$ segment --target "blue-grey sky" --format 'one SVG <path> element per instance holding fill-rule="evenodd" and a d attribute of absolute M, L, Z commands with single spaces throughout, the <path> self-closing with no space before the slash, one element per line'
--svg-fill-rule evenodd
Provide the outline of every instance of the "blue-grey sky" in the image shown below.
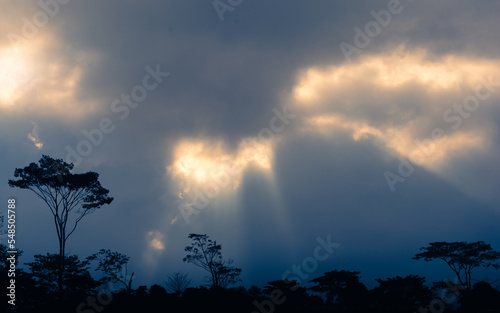
<path fill-rule="evenodd" d="M 7 180 L 13 178 L 14 169 L 39 160 L 43 153 L 75 164 L 75 172 L 95 171 L 115 201 L 83 219 L 67 244 L 67 252 L 83 258 L 105 247 L 130 256 L 129 270 L 135 271 L 135 285 L 161 283 L 166 275 L 179 270 L 189 272 L 197 284 L 202 284 L 203 271 L 182 262 L 188 233 L 205 233 L 223 245 L 223 255 L 243 269 L 243 284 L 248 286 L 278 279 L 293 266 L 311 262 L 320 238 L 340 244 L 328 258 L 303 275 L 304 282 L 332 269 L 361 271 L 362 281 L 372 288 L 375 279 L 416 274 L 435 280 L 454 277 L 444 264 L 411 260 L 421 247 L 432 241 L 486 241 L 500 251 L 499 221 L 500 87 L 500 2 L 491 0 L 389 1 L 297 1 L 293 0 L 147 1 L 93 1 L 43 0 L 39 2 L 0 2 L 0 131 L 2 199 L 18 199 L 17 229 L 18 247 L 25 251 L 22 261 L 27 262 L 37 253 L 57 252 L 57 238 L 48 208 L 29 191 L 8 188 Z M 499 271 L 477 271 L 476 279 L 499 279 Z"/>

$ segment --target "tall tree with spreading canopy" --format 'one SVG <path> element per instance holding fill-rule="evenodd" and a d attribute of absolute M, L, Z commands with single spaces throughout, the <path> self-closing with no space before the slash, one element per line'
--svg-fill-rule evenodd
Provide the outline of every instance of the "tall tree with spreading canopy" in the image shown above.
<path fill-rule="evenodd" d="M 500 258 L 500 252 L 494 251 L 489 243 L 488 245 L 483 241 L 471 242 L 473 243 L 463 242 L 435 242 L 431 243 L 426 247 L 422 247 L 423 252 L 417 254 L 413 259 L 417 260 L 422 259 L 426 261 L 431 261 L 435 259 L 443 260 L 453 271 L 456 274 L 460 284 L 471 290 L 472 288 L 472 284 L 471 273 L 474 268 L 481 267 L 493 267 L 497 270 L 500 266 L 497 262 Z"/>
<path fill-rule="evenodd" d="M 75 165 L 66 163 L 61 159 L 54 159 L 47 155 L 43 155 L 37 164 L 33 162 L 23 168 L 15 168 L 14 177 L 18 179 L 8 181 L 9 186 L 30 190 L 37 196 L 45 202 L 53 216 L 59 244 L 59 261 L 60 265 L 58 281 L 59 293 L 62 289 L 62 283 L 66 242 L 70 236 L 75 230 L 79 222 L 87 215 L 92 213 L 103 205 L 112 203 L 113 198 L 108 196 L 109 190 L 102 187 L 98 179 L 99 175 L 94 172 L 90 172 L 79 174 L 70 173 Z M 70 212 L 75 212 L 75 219 L 70 219 Z"/>
<path fill-rule="evenodd" d="M 185 251 L 190 253 L 183 260 L 184 262 L 191 263 L 202 268 L 211 274 L 208 278 L 209 282 L 212 287 L 226 287 L 239 281 L 240 281 L 239 276 L 242 270 L 239 268 L 232 266 L 233 260 L 223 260 L 221 252 L 222 247 L 212 240 L 205 234 L 196 234 L 192 233 L 187 237 L 193 240 L 192 241 L 191 246 L 186 246 Z"/>

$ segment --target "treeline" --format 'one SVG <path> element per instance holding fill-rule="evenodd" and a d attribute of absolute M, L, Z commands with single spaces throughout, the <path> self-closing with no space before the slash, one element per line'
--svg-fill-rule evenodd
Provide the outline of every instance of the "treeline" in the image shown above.
<path fill-rule="evenodd" d="M 485 282 L 476 282 L 470 289 L 465 285 L 449 282 L 434 282 L 431 287 L 426 285 L 425 278 L 414 275 L 377 280 L 378 286 L 370 290 L 360 281 L 360 272 L 339 270 L 330 271 L 310 281 L 311 287 L 300 286 L 296 281 L 282 280 L 269 281 L 265 286 L 235 287 L 227 286 L 240 281 L 235 278 L 225 286 L 215 286 L 212 274 L 207 277 L 207 286 L 193 287 L 187 274 L 176 273 L 151 286 L 140 286 L 136 289 L 132 288 L 133 273 L 128 273 L 126 267 L 129 260 L 127 256 L 108 250 L 102 250 L 82 260 L 75 256 L 65 256 L 63 267 L 62 291 L 58 290 L 58 275 L 61 264 L 59 254 L 34 255 L 34 262 L 26 263 L 26 270 L 16 269 L 16 305 L 7 307 L 17 312 L 110 312 L 259 312 L 263 313 L 296 312 L 367 312 L 402 313 L 427 312 L 500 313 L 500 292 Z M 228 264 L 220 256 L 220 246 L 213 242 L 210 246 L 207 235 L 191 235 L 194 244 L 189 247 L 200 247 L 196 239 L 205 239 L 205 251 L 212 251 L 212 265 L 221 262 Z M 0 245 L 2 259 L 2 273 L 7 273 L 9 266 L 6 246 Z M 8 286 L 8 275 L 2 275 L 2 286 Z M 223 277 L 225 269 L 218 267 L 216 275 Z M 200 255 L 200 250 L 194 252 L 192 248 L 188 256 Z M 96 280 L 93 276 L 103 277 Z"/>

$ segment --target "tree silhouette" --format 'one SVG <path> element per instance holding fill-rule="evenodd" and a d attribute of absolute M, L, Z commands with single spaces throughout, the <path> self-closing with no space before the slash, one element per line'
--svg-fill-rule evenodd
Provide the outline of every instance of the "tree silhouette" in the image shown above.
<path fill-rule="evenodd" d="M 482 241 L 472 242 L 473 243 L 463 242 L 434 242 L 429 244 L 429 246 L 420 248 L 425 251 L 418 254 L 412 258 L 416 260 L 423 259 L 426 261 L 431 261 L 435 259 L 443 260 L 453 271 L 456 274 L 460 284 L 464 285 L 468 290 L 472 290 L 471 273 L 474 268 L 481 267 L 488 267 L 492 266 L 496 269 L 500 268 L 500 265 L 496 262 L 500 257 L 500 252 L 494 251 L 490 245 Z"/>
<path fill-rule="evenodd" d="M 396 276 L 395 278 L 389 278 L 385 280 L 381 279 L 375 279 L 380 284 L 373 291 L 377 301 L 376 302 L 382 307 L 385 312 L 414 312 L 421 307 L 426 307 L 432 298 L 432 291 L 425 284 L 425 278 L 414 275 L 410 275 L 405 277 Z"/>
<path fill-rule="evenodd" d="M 306 288 L 300 286 L 299 281 L 284 279 L 282 280 L 276 280 L 268 282 L 266 286 L 265 285 L 262 292 L 266 295 L 265 300 L 260 302 L 254 301 L 254 305 L 262 311 L 265 307 L 269 307 L 268 311 L 271 312 L 275 310 L 278 312 L 305 312 L 310 298 L 307 292 Z"/>
<path fill-rule="evenodd" d="M 89 272 L 88 261 L 80 261 L 76 255 L 71 256 L 65 256 L 63 264 L 64 268 L 62 280 L 64 294 L 64 298 L 71 296 L 83 296 L 88 292 L 92 292 L 97 286 L 97 282 L 91 277 Z M 34 261 L 26 264 L 29 268 L 29 273 L 36 283 L 36 287 L 40 289 L 46 294 L 55 294 L 59 291 L 58 280 L 58 271 L 60 264 L 60 259 L 58 254 L 51 254 L 47 253 L 46 255 L 39 254 L 34 256 Z"/>
<path fill-rule="evenodd" d="M 1 257 L 0 264 L 0 269 L 2 273 L 6 273 L 10 265 L 10 264 L 8 257 L 12 254 L 7 253 L 7 251 L 11 251 L 6 245 L 2 244 L 0 244 L 0 259 Z M 22 251 L 18 249 L 14 249 L 15 252 L 16 250 L 16 259 L 17 259 L 21 256 L 23 252 Z"/>
<path fill-rule="evenodd" d="M 466 312 L 483 313 L 491 313 L 498 312 L 500 307 L 500 291 L 494 289 L 491 285 L 483 281 L 474 284 L 471 292 L 465 294 L 460 300 L 462 307 Z"/>
<path fill-rule="evenodd" d="M 7 233 L 7 230 L 3 229 L 4 227 L 4 218 L 3 214 L 0 214 L 0 236 L 1 236 Z"/>
<path fill-rule="evenodd" d="M 226 287 L 239 281 L 240 281 L 239 276 L 241 273 L 241 268 L 234 267 L 232 266 L 233 260 L 223 260 L 221 252 L 222 247 L 215 242 L 208 238 L 207 234 L 196 234 L 192 233 L 187 237 L 193 240 L 192 241 L 191 246 L 186 246 L 185 251 L 190 253 L 183 260 L 184 262 L 191 263 L 202 268 L 210 273 L 208 280 L 212 287 Z"/>
<path fill-rule="evenodd" d="M 98 265 L 95 271 L 102 271 L 105 276 L 100 280 L 101 284 L 109 283 L 114 283 L 119 282 L 124 286 L 127 293 L 130 293 L 132 281 L 134 274 L 133 272 L 128 278 L 127 264 L 130 258 L 129 257 L 118 252 L 114 252 L 108 249 L 102 249 L 98 252 L 93 254 L 86 259 L 90 262 L 90 261 L 98 260 Z"/>
<path fill-rule="evenodd" d="M 13 268 L 8 258 L 13 253 L 8 253 L 13 249 L 9 249 L 6 245 L 0 244 L 0 274 L 0 285 L 4 286 L 8 286 L 12 283 L 10 279 L 14 279 L 15 283 L 15 296 L 16 294 L 15 306 L 11 307 L 12 311 L 19 312 L 23 312 L 31 310 L 40 309 L 41 299 L 47 298 L 47 293 L 36 287 L 36 282 L 29 273 L 25 272 L 23 268 L 17 266 Z M 23 252 L 19 249 L 15 249 L 16 261 L 18 265 Z M 8 307 L 7 311 L 10 311 Z"/>
<path fill-rule="evenodd" d="M 326 294 L 325 295 L 328 303 L 344 303 L 349 302 L 354 295 L 365 292 L 366 288 L 359 280 L 359 276 L 360 272 L 356 271 L 334 270 L 323 274 L 322 276 L 312 280 L 309 282 L 316 283 L 316 286 L 311 287 L 310 290 Z"/>
<path fill-rule="evenodd" d="M 247 291 L 248 295 L 254 298 L 258 298 L 262 296 L 263 294 L 263 290 L 259 287 L 255 285 L 253 285 L 249 287 Z"/>
<path fill-rule="evenodd" d="M 168 275 L 167 279 L 164 283 L 165 286 L 168 291 L 178 296 L 182 295 L 183 292 L 191 285 L 192 281 L 193 280 L 189 279 L 187 274 L 179 272 L 177 272 L 170 275 Z"/>
<path fill-rule="evenodd" d="M 33 162 L 23 168 L 16 168 L 13 176 L 20 179 L 7 181 L 10 187 L 16 187 L 30 190 L 46 203 L 50 210 L 54 218 L 59 245 L 60 266 L 58 279 L 59 293 L 62 289 L 63 265 L 64 260 L 66 243 L 68 238 L 72 234 L 83 217 L 93 212 L 104 204 L 110 204 L 114 198 L 107 196 L 110 191 L 102 187 L 98 179 L 99 175 L 94 172 L 89 172 L 82 174 L 74 174 L 70 172 L 74 166 L 72 163 L 68 164 L 61 159 L 54 159 L 44 154 L 37 164 Z M 77 215 L 72 227 L 68 228 L 69 216 L 73 210 Z"/>

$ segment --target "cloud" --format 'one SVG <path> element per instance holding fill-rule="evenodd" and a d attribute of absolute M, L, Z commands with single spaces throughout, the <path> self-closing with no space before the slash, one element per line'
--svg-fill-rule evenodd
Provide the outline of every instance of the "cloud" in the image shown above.
<path fill-rule="evenodd" d="M 168 171 L 176 178 L 195 184 L 203 184 L 208 182 L 219 173 L 223 172 L 233 176 L 232 183 L 233 188 L 237 188 L 241 180 L 241 176 L 246 168 L 252 164 L 263 169 L 270 169 L 272 164 L 273 155 L 271 141 L 260 141 L 255 138 L 247 138 L 242 140 L 235 151 L 229 151 L 224 141 L 211 139 L 203 140 L 183 140 L 178 143 L 174 152 L 175 160 L 173 164 L 168 167 Z"/>
<path fill-rule="evenodd" d="M 491 102 L 500 95 L 500 89 L 495 79 L 490 75 L 500 72 L 500 61 L 492 59 L 481 59 L 458 55 L 433 56 L 423 48 L 408 50 L 403 45 L 385 54 L 366 55 L 353 63 L 335 65 L 325 69 L 311 67 L 302 72 L 290 98 L 297 110 L 301 110 L 304 116 L 302 131 L 312 132 L 329 136 L 339 131 L 349 132 L 354 140 L 374 140 L 383 149 L 394 155 L 401 155 L 429 168 L 437 168 L 452 155 L 485 148 L 492 143 L 491 128 L 494 122 L 490 119 L 480 124 L 465 123 L 471 115 L 482 115 L 493 107 Z M 489 86 L 487 80 L 494 81 Z"/>
<path fill-rule="evenodd" d="M 149 246 L 153 249 L 158 251 L 165 250 L 165 246 L 163 240 L 163 234 L 158 231 L 154 230 L 156 231 L 149 231 L 147 234 L 147 239 Z"/>
<path fill-rule="evenodd" d="M 190 139 L 180 140 L 174 150 L 174 161 L 166 168 L 177 188 L 178 199 L 187 206 L 192 208 L 194 195 L 201 192 L 207 194 L 210 199 L 213 193 L 214 197 L 222 190 L 237 190 L 245 172 L 251 165 L 268 173 L 271 169 L 273 162 L 273 142 L 269 140 L 258 140 L 253 137 L 242 139 L 235 151 L 231 151 L 223 140 L 213 139 Z M 175 224 L 177 217 L 171 221 Z"/>
<path fill-rule="evenodd" d="M 0 46 L 0 98 L 0 111 L 7 114 L 21 115 L 31 113 L 45 117 L 68 120 L 80 119 L 86 116 L 100 111 L 92 98 L 81 95 L 79 86 L 84 75 L 84 68 L 88 67 L 93 57 L 88 53 L 73 51 L 70 55 L 57 39 L 55 34 L 45 32 L 26 42 L 19 49 L 10 45 Z"/>
<path fill-rule="evenodd" d="M 32 132 L 27 134 L 28 139 L 30 139 L 39 150 L 42 149 L 43 145 L 43 144 L 40 140 L 37 131 L 38 126 L 37 123 L 33 122 L 32 123 L 34 126 Z"/>
<path fill-rule="evenodd" d="M 143 253 L 143 262 L 144 262 L 153 269 L 157 267 L 159 258 L 165 250 L 165 242 L 163 234 L 157 230 L 151 230 L 146 233 L 145 239 L 147 244 L 145 249 Z"/>

